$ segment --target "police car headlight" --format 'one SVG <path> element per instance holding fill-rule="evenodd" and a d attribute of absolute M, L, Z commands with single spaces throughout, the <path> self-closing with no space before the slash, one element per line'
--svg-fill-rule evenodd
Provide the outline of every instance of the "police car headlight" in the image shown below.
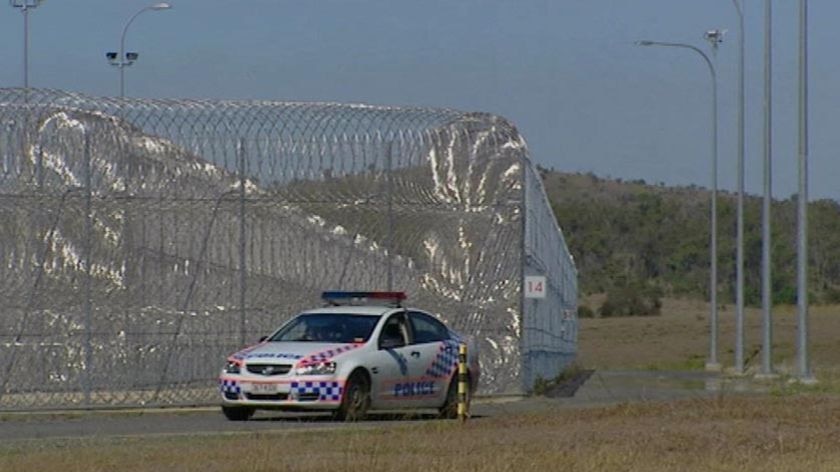
<path fill-rule="evenodd" d="M 321 362 L 319 363 L 309 364 L 309 365 L 298 367 L 295 371 L 297 375 L 327 375 L 334 374 L 336 370 L 336 362 Z"/>
<path fill-rule="evenodd" d="M 240 364 L 236 363 L 237 362 L 228 361 L 225 366 L 224 368 L 224 372 L 230 374 L 238 374 L 242 371 L 241 370 Z"/>

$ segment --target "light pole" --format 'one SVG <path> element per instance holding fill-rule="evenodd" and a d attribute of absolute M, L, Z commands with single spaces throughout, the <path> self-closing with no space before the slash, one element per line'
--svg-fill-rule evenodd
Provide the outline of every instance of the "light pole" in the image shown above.
<path fill-rule="evenodd" d="M 798 374 L 800 382 L 811 383 L 816 381 L 811 372 L 808 354 L 808 326 L 807 259 L 807 210 L 808 188 L 807 162 L 808 152 L 808 98 L 807 31 L 807 0 L 799 0 L 799 65 L 798 146 L 798 200 L 797 273 L 798 336 L 797 340 L 798 362 Z"/>
<path fill-rule="evenodd" d="M 10 0 L 10 5 L 15 8 L 19 8 L 23 15 L 24 21 L 23 75 L 23 84 L 25 89 L 29 89 L 28 68 L 28 64 L 29 34 L 28 35 L 29 25 L 29 10 L 36 8 L 41 4 L 43 0 Z"/>
<path fill-rule="evenodd" d="M 132 65 L 140 55 L 135 52 L 125 52 L 125 39 L 128 28 L 137 17 L 141 14 L 148 11 L 155 11 L 171 9 L 172 5 L 166 2 L 160 2 L 145 7 L 136 12 L 127 22 L 122 32 L 120 43 L 120 49 L 119 53 L 115 52 L 107 52 L 106 57 L 111 65 L 119 68 L 120 74 L 120 98 L 124 98 L 124 71 L 125 67 Z"/>
<path fill-rule="evenodd" d="M 717 357 L 718 314 L 717 309 L 717 201 L 718 147 L 717 77 L 714 65 L 706 53 L 694 46 L 687 44 L 644 40 L 635 42 L 640 46 L 653 46 L 672 47 L 688 49 L 700 55 L 707 64 L 712 83 L 711 132 L 712 166 L 712 186 L 710 226 L 710 336 L 709 355 L 705 366 L 707 371 L 718 371 L 722 368 Z M 715 50 L 723 38 L 723 33 L 719 30 L 708 30 L 703 37 L 710 42 Z"/>
<path fill-rule="evenodd" d="M 740 0 L 732 0 L 739 18 L 739 57 L 738 102 L 738 145 L 737 168 L 737 226 L 736 249 L 736 339 L 734 372 L 739 375 L 744 373 L 744 179 L 745 168 L 744 112 L 744 18 Z"/>
<path fill-rule="evenodd" d="M 772 298 L 771 271 L 772 267 L 771 250 L 771 231 L 772 187 L 772 43 L 772 0 L 765 0 L 764 55 L 764 153 L 764 190 L 762 210 L 762 284 L 763 339 L 762 360 L 762 366 L 759 377 L 768 378 L 774 378 L 772 363 Z"/>

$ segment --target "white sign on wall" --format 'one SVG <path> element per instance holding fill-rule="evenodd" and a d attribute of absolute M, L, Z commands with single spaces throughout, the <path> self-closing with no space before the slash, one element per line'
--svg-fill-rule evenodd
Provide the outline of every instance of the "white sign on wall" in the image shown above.
<path fill-rule="evenodd" d="M 546 297 L 547 283 L 545 276 L 525 276 L 525 298 L 536 298 L 541 299 Z"/>

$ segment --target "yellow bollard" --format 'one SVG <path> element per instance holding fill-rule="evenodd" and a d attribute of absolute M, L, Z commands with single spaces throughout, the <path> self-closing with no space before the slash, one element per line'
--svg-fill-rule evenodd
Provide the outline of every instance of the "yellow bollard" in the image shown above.
<path fill-rule="evenodd" d="M 468 416 L 468 403 L 467 398 L 469 385 L 467 365 L 467 345 L 463 342 L 459 347 L 458 378 L 458 399 L 457 412 L 458 418 L 461 423 L 465 422 Z"/>

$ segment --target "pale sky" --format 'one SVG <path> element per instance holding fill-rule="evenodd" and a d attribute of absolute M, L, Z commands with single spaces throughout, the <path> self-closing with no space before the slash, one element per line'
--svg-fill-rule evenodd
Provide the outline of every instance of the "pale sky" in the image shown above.
<path fill-rule="evenodd" d="M 701 34 L 710 27 L 730 30 L 716 55 L 720 92 L 720 186 L 735 189 L 738 19 L 731 0 L 172 0 L 173 10 L 143 13 L 129 28 L 126 49 L 141 53 L 137 63 L 126 70 L 126 94 L 137 97 L 250 99 L 357 102 L 390 105 L 416 105 L 491 112 L 513 121 L 527 140 L 534 162 L 559 170 L 677 185 L 710 186 L 710 78 L 701 57 L 687 50 L 633 46 L 638 39 L 689 43 L 708 51 Z M 30 14 L 30 84 L 100 96 L 118 95 L 118 72 L 105 61 L 104 52 L 119 49 L 119 39 L 128 17 L 153 1 L 131 0 L 47 0 Z M 840 1 L 810 0 L 810 197 L 840 199 L 840 137 L 835 120 L 840 110 L 840 57 L 833 49 L 840 44 Z M 774 196 L 784 199 L 797 191 L 797 0 L 774 0 Z M 763 1 L 747 0 L 746 4 L 746 123 L 747 191 L 756 194 L 762 190 Z M 23 15 L 3 2 L 0 6 L 0 87 L 22 85 Z"/>

